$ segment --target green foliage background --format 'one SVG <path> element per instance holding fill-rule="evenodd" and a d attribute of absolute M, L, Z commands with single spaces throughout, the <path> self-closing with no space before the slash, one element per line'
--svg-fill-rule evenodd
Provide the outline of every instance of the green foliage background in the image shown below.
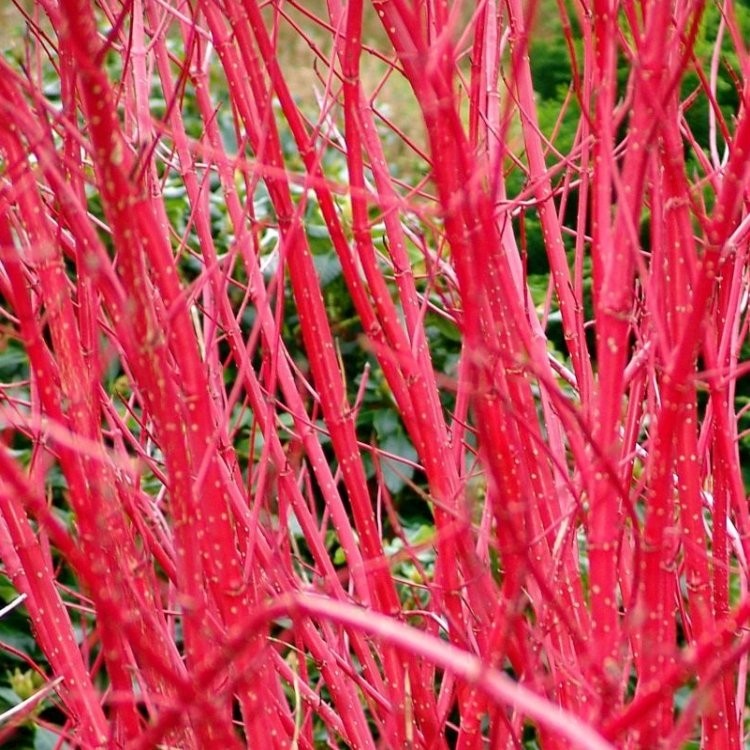
<path fill-rule="evenodd" d="M 374 357 L 363 344 L 363 331 L 341 275 L 341 270 L 314 198 L 300 187 L 296 199 L 305 201 L 305 223 L 345 373 L 349 398 L 354 401 L 368 373 L 358 416 L 359 439 L 401 459 L 364 457 L 370 480 L 376 482 L 378 464 L 408 540 L 416 545 L 429 543 L 434 533 L 422 475 L 410 463 L 417 458 Z M 540 18 L 540 27 L 529 50 L 542 129 L 551 140 L 549 159 L 555 161 L 554 149 L 563 154 L 572 150 L 582 113 L 571 87 L 573 77 L 567 45 L 556 15 Z M 15 654 L 25 654 L 43 669 L 49 667 L 38 648 L 22 605 L 0 620 L 0 712 L 16 704 L 41 684 L 26 661 Z M 538 215 L 531 207 L 515 220 L 516 235 L 525 238 L 526 272 L 534 303 L 541 311 L 549 294 L 548 268 Z M 180 259 L 180 272 L 186 281 L 196 277 L 201 269 L 197 237 L 188 224 L 187 196 L 179 174 L 165 174 L 165 206 L 176 235 L 189 239 Z M 427 329 L 434 366 L 449 377 L 454 375 L 462 338 L 455 323 L 428 312 Z M 59 723 L 61 714 L 50 700 L 7 741 L 3 747 L 40 750 L 55 746 L 56 734 L 45 726 Z M 28 394 L 28 362 L 21 346 L 7 330 L 0 332 L 0 381 L 11 386 L 17 398 Z M 424 177 L 425 167 L 385 126 L 382 132 L 393 174 L 409 187 Z M 252 195 L 256 222 L 269 225 L 262 238 L 267 281 L 278 275 L 274 256 L 277 238 L 269 195 L 261 183 Z M 682 83 L 682 95 L 699 92 L 684 115 L 700 146 L 709 148 L 708 99 L 700 93 L 699 75 L 692 71 Z M 736 82 L 740 77 L 738 60 L 727 44 L 719 69 L 718 103 L 725 118 L 732 119 L 739 104 Z M 300 370 L 305 371 L 306 364 L 296 312 L 283 285 L 276 290 L 283 308 L 283 338 Z M 253 455 L 257 455 L 263 440 L 252 427 L 252 415 L 238 406 L 233 416 L 237 448 L 246 472 Z M 216 180 L 211 182 L 210 200 L 213 235 L 220 253 L 230 250 L 234 233 Z M 720 18 L 718 7 L 710 4 L 699 32 L 695 61 L 707 76 Z M 215 77 L 213 95 L 224 104 L 217 114 L 225 141 L 236 148 L 236 137 L 222 78 Z M 70 524 L 73 520 L 67 508 L 65 480 L 57 471 L 48 476 L 49 493 L 60 517 Z M 416 582 L 432 572 L 432 552 L 421 554 L 422 572 L 406 561 L 393 566 L 397 576 Z M 346 183 L 346 165 L 341 153 L 330 147 L 323 156 L 326 174 L 332 180 Z M 107 373 L 106 386 L 111 394 L 127 397 L 127 381 L 115 360 Z M 201 126 L 189 85 L 183 104 L 185 121 L 192 136 L 201 137 Z M 526 186 L 523 172 L 509 161 L 505 168 L 509 195 L 519 195 Z M 553 299 L 547 324 L 551 345 L 561 352 L 565 348 Z M 11 450 L 24 464 L 30 463 L 34 446 L 17 436 Z M 385 524 L 387 554 L 397 556 L 404 543 L 393 528 Z M 9 580 L 0 573 L 0 607 L 18 596 Z M 45 95 L 52 105 L 59 104 L 58 82 L 50 69 Z M 746 38 L 750 38 L 750 13 L 747 0 L 736 5 Z M 299 167 L 299 157 L 287 132 L 285 139 L 287 166 L 293 170 Z M 166 109 L 161 91 L 155 85 L 150 106 L 156 118 Z M 750 487 L 750 437 L 742 437 L 741 450 Z M 577 207 L 574 192 L 563 217 L 568 226 L 574 225 Z M 739 381 L 738 405 L 750 404 L 750 383 Z M 400 108 L 408 105 L 410 95 L 403 81 L 395 83 Z M 346 564 L 333 533 L 327 539 L 336 564 Z M 4 40 L 2 53 L 11 60 L 20 54 L 18 45 Z M 99 197 L 92 191 L 88 206 L 93 215 L 102 216 Z M 252 307 L 247 307 L 242 328 L 249 331 L 255 320 Z M 81 613 L 79 635 L 86 638 L 88 615 Z M 236 374 L 227 367 L 224 383 L 230 391 Z M 419 122 L 411 122 L 409 137 L 421 138 Z M 116 57 L 109 60 L 113 79 L 121 75 Z M 306 51 L 289 47 L 289 54 L 305 60 Z M 536 738 L 530 730 L 525 746 L 538 747 Z M 302 534 L 292 525 L 291 529 L 304 553 Z M 701 170 L 688 150 L 688 169 Z M 374 226 L 375 241 L 382 243 L 383 228 Z M 238 303 L 243 291 L 237 286 L 229 291 Z M 648 238 L 648 215 L 643 215 L 643 237 Z M 623 63 L 621 84 L 624 92 L 628 67 Z M 750 408 L 740 427 L 750 430 Z M 144 486 L 159 489 L 156 480 L 147 477 Z M 241 199 L 245 198 L 246 183 L 237 181 Z M 422 256 L 412 247 L 418 272 Z M 449 392 L 443 401 L 446 409 L 453 407 Z M 291 419 L 281 422 L 291 432 Z M 382 101 L 385 112 L 394 102 Z M 296 66 L 310 73 L 310 65 Z"/>

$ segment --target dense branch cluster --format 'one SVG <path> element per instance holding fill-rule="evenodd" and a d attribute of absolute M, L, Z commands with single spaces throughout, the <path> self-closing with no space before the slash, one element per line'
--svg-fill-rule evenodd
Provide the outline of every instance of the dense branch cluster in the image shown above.
<path fill-rule="evenodd" d="M 0 558 L 9 619 L 32 625 L 33 650 L 3 650 L 34 673 L 28 701 L 4 716 L 0 738 L 29 728 L 61 736 L 61 747 L 300 748 L 700 748 L 738 750 L 746 744 L 750 523 L 744 478 L 747 330 L 750 151 L 750 60 L 744 47 L 750 16 L 743 3 L 447 0 L 33 0 L 15 8 L 18 39 L 0 60 Z"/>

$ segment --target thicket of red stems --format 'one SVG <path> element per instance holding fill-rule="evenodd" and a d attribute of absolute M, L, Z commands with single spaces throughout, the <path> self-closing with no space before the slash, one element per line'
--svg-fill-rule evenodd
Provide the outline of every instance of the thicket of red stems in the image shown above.
<path fill-rule="evenodd" d="M 68 722 L 63 735 L 75 747 L 432 748 L 649 748 L 741 748 L 745 730 L 750 522 L 739 457 L 735 392 L 747 330 L 748 176 L 750 143 L 746 54 L 730 1 L 721 6 L 723 38 L 740 59 L 737 116 L 725 119 L 715 103 L 719 60 L 697 60 L 693 51 L 705 5 L 685 0 L 543 6 L 543 14 L 559 13 L 571 54 L 572 83 L 566 105 L 582 111 L 572 147 L 562 154 L 541 132 L 528 51 L 538 7 L 528 3 L 354 0 L 315 5 L 247 0 L 39 0 L 23 8 L 29 33 L 19 60 L 0 63 L 0 281 L 5 335 L 24 345 L 30 381 L 4 384 L 0 410 L 7 445 L 31 444 L 30 463 L 0 450 L 0 558 L 26 609 Z M 368 483 L 364 460 L 379 453 L 357 429 L 360 391 L 345 377 L 304 221 L 309 201 L 317 204 L 370 350 L 413 445 L 434 519 L 435 564 L 416 585 L 401 579 L 384 547 L 383 525 L 402 533 L 381 472 Z M 308 35 L 318 59 L 320 117 L 310 120 L 276 51 L 292 34 Z M 537 309 L 526 284 L 524 214 L 537 211 L 550 270 L 547 307 Z M 462 334 L 459 364 L 450 378 L 433 367 L 427 316 L 438 313 Z M 414 92 L 387 120 L 362 72 L 377 62 Z M 392 176 L 390 142 L 421 117 L 426 138 L 403 146 L 423 181 L 410 187 Z M 709 101 L 711 147 L 703 149 L 686 123 L 685 109 L 698 97 Z M 179 234 L 166 210 L 166 178 L 184 188 L 188 231 Z M 224 252 L 212 230 L 210 193 L 222 199 L 233 232 Z M 56 464 L 64 477 L 71 524 L 53 508 L 47 477 Z M 255 436 L 247 467 L 236 453 L 237 415 L 248 411 Z M 559 309 L 566 352 L 548 347 L 548 312 Z M 267 231 L 278 231 L 276 272 L 264 272 Z M 258 221 L 252 198 L 266 188 L 275 219 Z M 526 175 L 522 193 L 509 196 L 504 177 L 511 168 Z M 281 336 L 290 309 L 298 316 L 302 342 Z M 333 152 L 347 164 L 335 177 L 327 173 L 322 156 Z M 219 112 L 232 114 L 237 146 L 219 129 Z M 693 69 L 701 70 L 698 90 L 685 92 L 680 82 Z M 420 552 L 405 539 L 401 556 L 421 569 Z M 203 130 L 188 136 L 185 101 Z M 333 564 L 330 529 L 346 559 Z M 194 278 L 183 273 L 188 255 L 200 263 Z M 49 99 L 49 71 L 59 85 L 59 99 Z M 167 104 L 156 113 L 149 99 L 156 90 Z M 105 385 L 114 363 L 119 387 Z M 575 222 L 563 220 L 575 200 Z"/>

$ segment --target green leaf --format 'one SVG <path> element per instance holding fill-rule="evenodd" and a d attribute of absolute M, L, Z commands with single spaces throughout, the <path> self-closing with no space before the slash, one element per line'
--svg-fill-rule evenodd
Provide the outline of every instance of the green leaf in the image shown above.
<path fill-rule="evenodd" d="M 9 615 L 0 622 L 0 641 L 10 646 L 20 652 L 29 654 L 37 652 L 37 645 L 35 640 L 26 629 L 27 623 L 25 617 L 20 621 L 21 615 L 17 614 L 15 617 Z M 16 660 L 17 657 L 9 653 L 3 653 L 3 660 Z M 17 613 L 16 609 L 13 614 Z"/>
<path fill-rule="evenodd" d="M 67 743 L 64 743 L 58 746 L 59 736 L 53 732 L 43 727 L 37 727 L 35 732 L 34 743 L 34 750 L 54 750 L 54 748 L 59 747 L 63 750 L 67 750 L 71 746 Z"/>
<path fill-rule="evenodd" d="M 405 529 L 407 537 L 412 545 L 418 546 L 419 545 L 431 543 L 434 539 L 435 535 L 435 528 L 433 525 L 421 524 L 418 527 Z"/>
<path fill-rule="evenodd" d="M 4 350 L 0 352 L 0 380 L 9 381 L 20 379 L 28 372 L 28 357 L 25 349 L 15 342 L 10 342 Z"/>
<path fill-rule="evenodd" d="M 15 599 L 20 594 L 12 584 L 9 578 L 5 575 L 0 574 L 0 598 L 4 603 L 8 603 Z"/>
<path fill-rule="evenodd" d="M 15 691 L 8 687 L 0 687 L 0 701 L 3 701 L 9 707 L 13 707 L 17 705 L 21 702 L 21 698 L 19 696 Z"/>
<path fill-rule="evenodd" d="M 412 480 L 414 473 L 414 468 L 410 465 L 398 460 L 382 455 L 380 461 L 384 481 L 389 490 L 393 494 L 400 492 L 406 485 L 407 480 Z M 380 443 L 380 448 L 388 453 L 410 461 L 416 461 L 417 457 L 416 451 L 406 436 L 400 433 L 393 433 Z"/>
<path fill-rule="evenodd" d="M 316 255 L 314 258 L 314 263 L 323 287 L 327 286 L 336 279 L 341 276 L 342 271 L 338 256 L 332 251 L 322 255 Z"/>

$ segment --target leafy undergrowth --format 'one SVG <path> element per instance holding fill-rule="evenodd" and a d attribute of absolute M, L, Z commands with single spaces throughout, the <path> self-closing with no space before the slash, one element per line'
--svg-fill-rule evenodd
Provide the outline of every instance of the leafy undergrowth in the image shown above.
<path fill-rule="evenodd" d="M 654 0 L 643 4 L 398 0 L 258 3 L 254 0 L 35 0 L 2 14 L 19 33 L 0 61 L 0 623 L 0 743 L 16 748 L 584 748 L 741 748 L 747 745 L 748 564 L 750 525 L 742 464 L 748 453 L 747 331 L 750 146 L 746 4 Z"/>

